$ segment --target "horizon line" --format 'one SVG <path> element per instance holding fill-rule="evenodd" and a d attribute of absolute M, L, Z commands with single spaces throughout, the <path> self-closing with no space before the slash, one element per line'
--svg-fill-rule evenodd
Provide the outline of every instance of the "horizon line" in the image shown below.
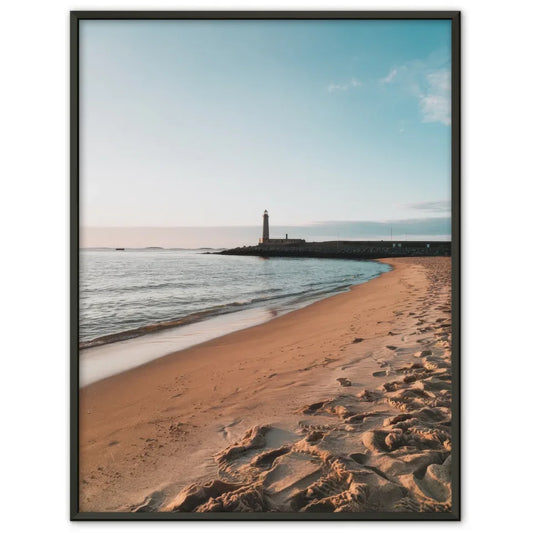
<path fill-rule="evenodd" d="M 274 224 L 270 224 L 270 227 L 282 226 L 285 227 L 295 227 L 319 225 L 355 223 L 376 224 L 387 224 L 418 221 L 430 221 L 451 219 L 451 214 L 446 216 L 424 217 L 414 217 L 402 219 L 376 220 L 338 220 L 316 221 L 301 223 L 292 223 L 286 224 L 280 223 Z M 79 225 L 79 228 L 91 229 L 94 228 L 118 228 L 122 229 L 137 228 L 152 228 L 156 229 L 163 228 L 167 229 L 170 228 L 245 228 L 261 226 L 262 221 L 253 224 L 225 225 Z"/>

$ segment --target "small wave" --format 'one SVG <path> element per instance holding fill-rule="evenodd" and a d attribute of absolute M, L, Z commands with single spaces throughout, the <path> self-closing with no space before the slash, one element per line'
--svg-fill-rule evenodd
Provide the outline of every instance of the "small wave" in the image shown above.
<path fill-rule="evenodd" d="M 79 342 L 79 350 L 84 349 L 125 340 L 160 331 L 166 329 L 172 328 L 188 324 L 202 320 L 216 314 L 211 310 L 206 310 L 173 320 L 166 321 L 142 326 L 133 329 L 101 336 L 91 340 Z"/>
<path fill-rule="evenodd" d="M 323 290 L 319 290 L 312 292 L 308 292 L 303 295 L 300 295 L 293 300 L 292 301 L 293 305 L 295 303 L 304 302 L 310 300 L 314 300 L 322 296 L 327 295 L 331 295 L 348 290 L 353 284 L 346 284 L 348 285 L 337 286 L 329 288 Z"/>
<path fill-rule="evenodd" d="M 234 312 L 236 308 L 249 306 L 254 300 L 239 300 L 232 302 L 213 306 L 207 309 L 177 318 L 149 324 L 126 330 L 97 337 L 96 338 L 79 342 L 79 348 L 80 350 L 126 340 L 144 335 L 201 321 L 213 317 Z M 263 302 L 269 299 L 262 299 Z"/>
<path fill-rule="evenodd" d="M 101 336 L 88 340 L 79 342 L 79 349 L 81 350 L 134 338 L 156 332 L 197 322 L 216 316 L 233 312 L 238 308 L 257 306 L 257 304 L 266 303 L 275 300 L 283 300 L 294 303 L 301 302 L 338 291 L 342 291 L 350 285 L 339 287 L 339 286 L 323 288 L 323 290 L 307 291 L 301 291 L 290 293 L 284 293 L 280 295 L 274 295 L 270 297 L 244 299 L 213 306 L 207 309 L 189 314 L 185 316 L 177 318 L 149 324 L 126 330 Z M 122 323 L 127 326 L 128 322 L 127 320 Z"/>
<path fill-rule="evenodd" d="M 84 287 L 83 290 L 85 294 L 94 293 L 96 294 L 101 293 L 107 294 L 114 293 L 118 294 L 137 293 L 142 293 L 154 290 L 167 289 L 193 289 L 201 284 L 200 283 L 186 282 L 181 283 L 179 282 L 166 282 L 162 283 L 158 283 L 138 285 L 131 285 L 122 287 L 120 286 L 102 286 L 95 288 L 88 288 Z"/>

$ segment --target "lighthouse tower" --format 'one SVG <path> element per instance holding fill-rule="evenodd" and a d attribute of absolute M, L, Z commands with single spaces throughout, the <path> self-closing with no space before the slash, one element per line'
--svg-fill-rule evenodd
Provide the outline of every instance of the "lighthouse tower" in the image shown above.
<path fill-rule="evenodd" d="M 269 217 L 268 212 L 269 211 L 265 210 L 263 216 L 263 230 L 262 243 L 264 243 L 268 242 L 269 238 Z"/>

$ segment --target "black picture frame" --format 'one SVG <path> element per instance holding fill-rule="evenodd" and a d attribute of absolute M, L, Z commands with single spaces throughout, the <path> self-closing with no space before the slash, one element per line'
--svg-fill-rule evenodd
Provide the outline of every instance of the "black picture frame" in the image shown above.
<path fill-rule="evenodd" d="M 461 355 L 461 117 L 461 11 L 405 11 L 70 11 L 70 264 L 70 517 L 71 521 L 82 521 L 209 520 L 322 520 L 411 521 L 424 520 L 457 521 L 461 519 Z M 201 19 L 228 20 L 451 20 L 452 90 L 451 128 L 452 216 L 452 327 L 453 335 L 452 360 L 452 420 L 451 427 L 454 445 L 454 460 L 452 464 L 452 510 L 446 513 L 423 512 L 365 513 L 326 513 L 322 512 L 306 513 L 198 513 L 190 512 L 174 513 L 154 512 L 140 513 L 118 512 L 79 512 L 79 497 L 79 281 L 79 87 L 79 22 L 85 20 L 102 20 L 106 19 L 119 20 L 197 20 Z"/>

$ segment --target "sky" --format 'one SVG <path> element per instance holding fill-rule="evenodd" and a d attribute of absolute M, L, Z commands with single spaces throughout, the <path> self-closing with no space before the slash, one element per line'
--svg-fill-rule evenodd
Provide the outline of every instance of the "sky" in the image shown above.
<path fill-rule="evenodd" d="M 291 236 L 325 240 L 331 238 L 377 238 L 394 234 L 449 239 L 451 188 L 451 132 L 450 128 L 451 24 L 447 21 L 110 21 L 85 20 L 80 22 L 80 222 L 83 246 L 158 245 L 175 246 L 229 246 L 242 237 L 250 245 L 260 236 L 263 210 L 269 209 L 272 237 Z M 158 234 L 154 228 L 175 228 Z M 248 236 L 250 228 L 257 228 L 253 238 Z M 113 239 L 105 231 L 113 227 Z"/>

